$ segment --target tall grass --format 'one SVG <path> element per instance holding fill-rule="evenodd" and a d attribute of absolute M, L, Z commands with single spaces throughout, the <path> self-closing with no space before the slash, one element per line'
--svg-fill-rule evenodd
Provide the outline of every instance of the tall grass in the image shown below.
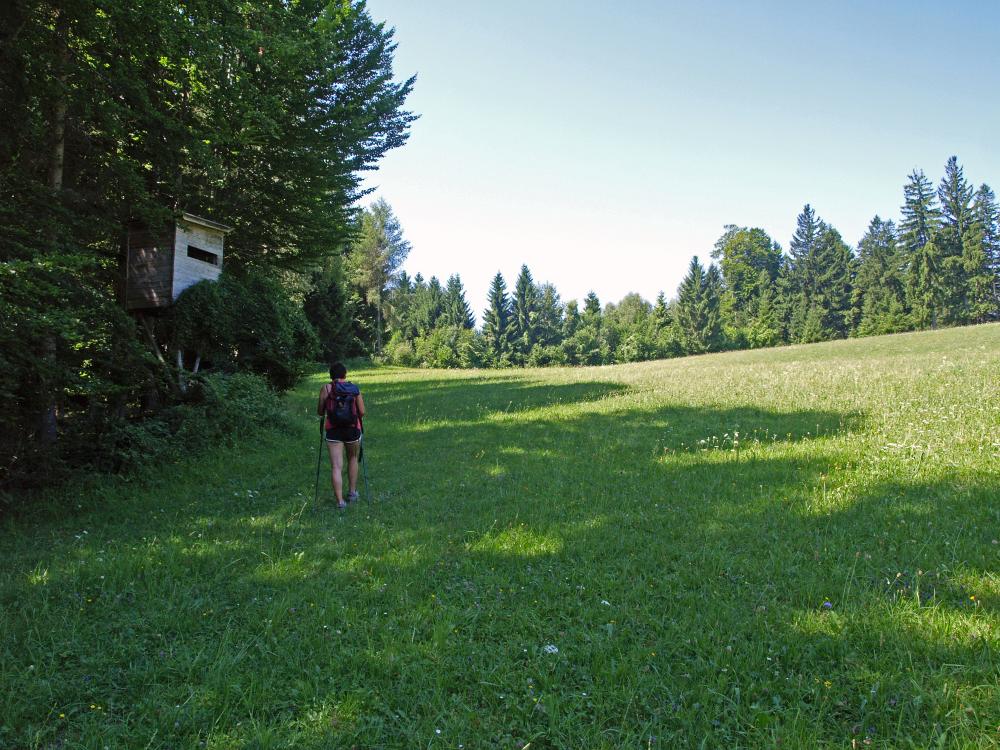
<path fill-rule="evenodd" d="M 151 470 L 137 482 L 101 480 L 5 523 L 0 538 L 0 747 L 432 747 L 996 747 L 1000 741 L 998 658 L 1000 580 L 1000 325 L 603 368 L 504 372 L 456 372 L 383 369 L 355 372 L 370 411 L 366 441 L 371 500 L 337 513 L 325 482 L 318 510 L 311 507 L 318 438 L 313 410 L 319 375 L 287 400 L 299 433 L 247 438 L 240 450 L 210 450 Z"/>

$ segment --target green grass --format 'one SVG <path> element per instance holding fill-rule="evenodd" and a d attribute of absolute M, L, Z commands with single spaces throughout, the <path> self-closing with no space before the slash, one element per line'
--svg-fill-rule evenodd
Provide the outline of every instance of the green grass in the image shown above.
<path fill-rule="evenodd" d="M 310 511 L 317 444 L 313 407 L 319 375 L 288 398 L 299 431 L 247 441 L 243 450 L 206 451 L 132 481 L 97 480 L 0 526 L 0 747 L 517 748 L 820 747 L 997 747 L 1000 742 L 1000 325 L 591 369 L 467 372 L 376 369 L 355 373 L 369 408 L 367 448 L 372 499 L 338 514 L 325 484 L 321 511 Z"/>

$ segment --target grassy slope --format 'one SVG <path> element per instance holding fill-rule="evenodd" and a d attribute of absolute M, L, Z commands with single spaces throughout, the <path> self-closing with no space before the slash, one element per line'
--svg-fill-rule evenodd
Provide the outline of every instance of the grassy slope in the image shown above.
<path fill-rule="evenodd" d="M 40 510 L 32 518 L 6 522 L 0 540 L 0 727 L 0 747 L 313 747 L 598 747 L 751 746 L 994 747 L 1000 742 L 998 668 L 1000 577 L 1000 325 L 605 368 L 488 373 L 376 370 L 356 374 L 369 403 L 369 464 L 373 501 L 342 512 L 309 512 L 317 452 L 311 401 L 318 377 L 290 397 L 299 431 L 158 469 L 142 482 L 107 481 L 81 491 L 71 514 Z"/>

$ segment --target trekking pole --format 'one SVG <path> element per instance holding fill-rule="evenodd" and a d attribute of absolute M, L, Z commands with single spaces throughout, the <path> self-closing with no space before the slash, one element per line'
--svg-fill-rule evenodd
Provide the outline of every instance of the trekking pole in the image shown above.
<path fill-rule="evenodd" d="M 369 485 L 367 471 L 367 463 L 364 456 L 364 442 L 363 435 L 362 433 L 360 451 L 360 459 L 362 467 L 365 489 L 366 504 L 370 504 L 370 498 Z"/>
<path fill-rule="evenodd" d="M 324 433 L 323 426 L 324 428 L 323 418 L 321 417 L 319 422 L 320 436 L 320 441 L 318 449 L 317 458 L 316 477 L 314 487 L 314 493 L 313 512 L 317 512 L 318 490 L 322 457 L 322 453 Z"/>

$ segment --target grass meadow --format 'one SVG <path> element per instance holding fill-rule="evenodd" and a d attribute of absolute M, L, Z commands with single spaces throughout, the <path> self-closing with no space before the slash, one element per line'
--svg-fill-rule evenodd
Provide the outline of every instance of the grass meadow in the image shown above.
<path fill-rule="evenodd" d="M 286 399 L 294 427 L 248 441 L 240 450 L 202 451 L 179 463 L 155 466 L 138 478 L 88 480 L 0 524 L 0 748 L 861 748 L 994 748 L 1000 738 L 1000 325 L 978 327 L 598 368 L 495 371 L 360 370 L 351 374 L 365 394 L 370 499 L 337 512 L 325 476 L 319 508 L 312 508 L 318 437 L 313 398 L 324 378 L 319 373 Z"/>

